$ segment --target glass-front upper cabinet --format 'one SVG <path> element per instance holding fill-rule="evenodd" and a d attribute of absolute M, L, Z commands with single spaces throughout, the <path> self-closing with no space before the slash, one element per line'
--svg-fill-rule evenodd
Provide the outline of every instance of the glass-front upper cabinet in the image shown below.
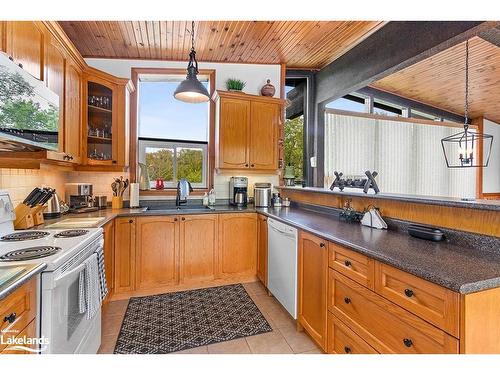
<path fill-rule="evenodd" d="M 85 165 L 78 169 L 99 170 L 121 170 L 128 167 L 129 139 L 129 120 L 129 98 L 132 86 L 129 80 L 115 77 L 102 72 L 87 75 L 84 84 L 85 95 L 84 100 L 84 147 L 83 154 L 85 158 Z"/>
<path fill-rule="evenodd" d="M 87 157 L 90 162 L 113 162 L 113 130 L 113 90 L 101 84 L 89 81 L 87 84 L 88 93 L 87 98 Z"/>

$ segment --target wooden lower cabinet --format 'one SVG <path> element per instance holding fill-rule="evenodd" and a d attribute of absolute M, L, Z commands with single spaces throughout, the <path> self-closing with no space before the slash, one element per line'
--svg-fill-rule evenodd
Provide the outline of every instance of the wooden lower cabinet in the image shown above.
<path fill-rule="evenodd" d="M 436 354 L 459 353 L 459 343 L 457 339 L 415 315 L 407 311 L 336 271 L 329 269 L 329 310 L 369 344 L 378 351 L 382 353 L 411 354 Z"/>
<path fill-rule="evenodd" d="M 0 301 L 0 353 L 10 354 L 14 354 L 16 351 L 7 350 L 9 340 L 21 336 L 34 337 L 36 332 L 35 325 L 35 319 L 37 312 L 37 303 L 36 299 L 37 293 L 37 283 L 35 278 L 32 279 L 17 289 L 9 295 Z"/>
<path fill-rule="evenodd" d="M 257 222 L 255 213 L 241 213 L 239 214 L 221 214 L 219 217 L 219 267 L 218 276 L 222 278 L 231 278 L 248 276 L 252 276 L 256 274 L 257 253 Z"/>
<path fill-rule="evenodd" d="M 104 302 L 108 302 L 112 295 L 114 290 L 114 221 L 111 221 L 103 226 L 104 242 L 104 264 L 106 277 L 106 281 L 108 289 L 108 295 Z"/>
<path fill-rule="evenodd" d="M 309 334 L 318 345 L 324 350 L 326 350 L 327 325 L 327 303 L 328 273 L 328 242 L 320 238 L 300 230 L 299 237 L 298 282 L 298 322 Z"/>
<path fill-rule="evenodd" d="M 257 244 L 258 248 L 257 253 L 257 276 L 262 283 L 267 287 L 268 273 L 267 275 L 268 253 L 268 236 L 267 217 L 261 214 L 257 215 L 258 231 L 258 235 Z"/>
<path fill-rule="evenodd" d="M 120 293 L 135 291 L 135 276 L 136 232 L 136 218 L 116 218 L 114 225 L 115 238 L 114 245 L 115 250 L 114 281 L 114 293 Z"/>
<path fill-rule="evenodd" d="M 178 284 L 179 280 L 178 268 L 179 256 L 179 236 L 178 217 L 166 216 L 148 216 L 137 218 L 136 229 L 136 289 L 151 289 L 165 286 Z"/>
<path fill-rule="evenodd" d="M 218 252 L 218 215 L 206 214 L 201 215 L 187 215 L 180 218 L 180 283 L 193 283 L 209 281 L 216 279 Z"/>
<path fill-rule="evenodd" d="M 26 338 L 27 339 L 35 338 L 37 337 L 36 332 L 36 319 L 34 319 L 16 336 L 16 340 L 23 338 L 23 342 L 27 342 Z M 13 347 L 18 347 L 18 345 L 9 345 L 3 349 L 2 354 L 37 354 L 37 352 L 27 351 L 29 350 L 15 349 L 10 349 Z M 38 349 L 38 345 L 30 344 L 28 345 L 22 345 L 28 347 L 32 349 Z"/>
<path fill-rule="evenodd" d="M 328 313 L 328 337 L 327 352 L 330 354 L 375 354 L 379 353 L 348 327 L 348 326 L 343 323 L 331 313 Z"/>

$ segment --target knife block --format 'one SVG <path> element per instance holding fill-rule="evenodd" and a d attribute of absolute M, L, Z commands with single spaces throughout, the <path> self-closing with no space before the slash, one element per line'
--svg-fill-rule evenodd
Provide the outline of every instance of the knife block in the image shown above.
<path fill-rule="evenodd" d="M 17 229 L 27 229 L 32 228 L 35 224 L 33 213 L 33 208 L 28 206 L 23 203 L 21 203 L 16 206 L 15 211 L 16 218 L 14 222 L 14 227 L 17 231 Z M 43 214 L 42 217 L 43 220 Z"/>
<path fill-rule="evenodd" d="M 40 205 L 38 205 L 30 210 L 33 217 L 34 224 L 35 226 L 40 225 L 44 223 L 44 219 L 43 214 L 44 206 Z"/>

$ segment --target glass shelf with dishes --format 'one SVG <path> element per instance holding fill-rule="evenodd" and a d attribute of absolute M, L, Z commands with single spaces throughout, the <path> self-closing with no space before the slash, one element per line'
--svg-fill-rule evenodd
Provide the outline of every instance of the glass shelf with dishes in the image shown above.
<path fill-rule="evenodd" d="M 113 118 L 113 90 L 101 84 L 89 81 L 88 83 L 87 108 L 87 157 L 89 161 L 110 162 L 113 160 L 113 134 L 112 130 Z"/>

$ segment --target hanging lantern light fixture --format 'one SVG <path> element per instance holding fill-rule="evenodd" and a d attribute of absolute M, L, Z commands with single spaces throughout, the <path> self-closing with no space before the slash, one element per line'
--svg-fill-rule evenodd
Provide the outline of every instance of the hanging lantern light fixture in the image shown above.
<path fill-rule="evenodd" d="M 464 115 L 465 119 L 463 132 L 457 133 L 441 139 L 442 146 L 446 162 L 448 168 L 484 167 L 488 166 L 493 140 L 493 136 L 488 134 L 469 129 L 469 47 L 469 42 L 467 39 L 466 43 L 465 66 L 465 108 Z M 482 158 L 478 153 L 482 151 L 483 153 Z"/>
<path fill-rule="evenodd" d="M 198 80 L 197 76 L 199 72 L 198 69 L 198 63 L 196 59 L 196 53 L 194 44 L 195 40 L 194 33 L 195 22 L 192 20 L 192 28 L 191 32 L 192 46 L 189 56 L 189 62 L 187 68 L 187 75 L 185 80 L 180 83 L 174 93 L 175 98 L 181 101 L 189 103 L 200 103 L 209 101 L 210 96 L 205 86 Z"/>

